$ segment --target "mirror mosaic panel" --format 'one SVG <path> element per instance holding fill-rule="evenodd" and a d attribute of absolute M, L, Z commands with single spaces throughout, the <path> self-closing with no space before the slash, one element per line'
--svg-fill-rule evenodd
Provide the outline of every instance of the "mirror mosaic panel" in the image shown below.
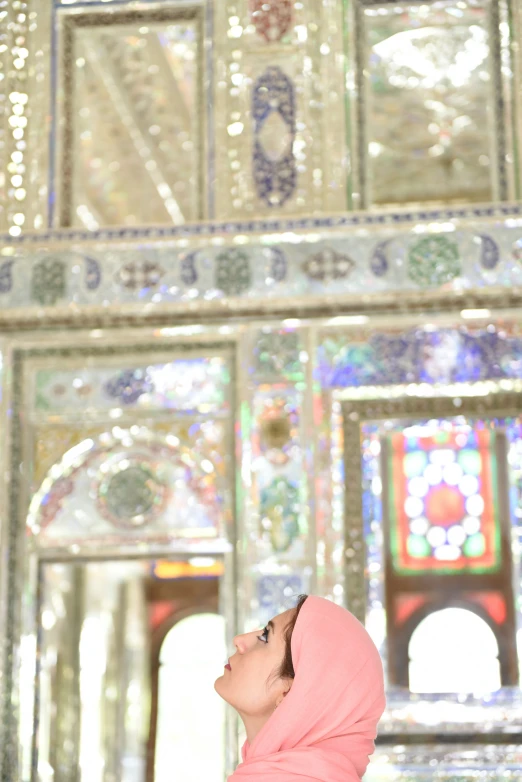
<path fill-rule="evenodd" d="M 84 514 L 98 525 L 91 540 L 67 537 L 81 508 L 80 485 L 69 494 L 39 504 L 38 513 L 56 512 L 56 520 L 31 539 L 44 569 L 100 555 L 124 560 L 138 546 L 159 580 L 196 584 L 196 571 L 224 579 L 221 594 L 228 628 L 252 629 L 291 604 L 297 592 L 316 591 L 361 612 L 388 665 L 388 709 L 367 779 L 383 782 L 400 773 L 411 779 L 421 778 L 425 759 L 436 759 L 436 780 L 450 780 L 452 764 L 459 763 L 460 782 L 480 768 L 492 782 L 500 780 L 492 768 L 502 754 L 508 774 L 520 762 L 516 747 L 505 747 L 517 738 L 508 727 L 517 723 L 521 705 L 518 683 L 481 698 L 474 694 L 443 695 L 439 692 L 410 694 L 392 683 L 386 627 L 388 585 L 384 577 L 383 489 L 389 482 L 376 450 L 403 421 L 423 422 L 427 404 L 443 427 L 456 417 L 461 427 L 476 416 L 483 422 L 494 418 L 509 437 L 509 502 L 512 534 L 513 584 L 510 594 L 517 599 L 520 591 L 519 446 L 517 415 L 508 426 L 495 400 L 519 399 L 520 322 L 506 311 L 468 321 L 456 315 L 402 316 L 403 323 L 377 315 L 365 322 L 326 320 L 218 323 L 191 330 L 157 329 L 155 348 L 145 347 L 146 359 L 118 343 L 117 331 L 105 332 L 113 347 L 100 346 L 98 330 L 81 338 L 88 360 L 86 368 L 64 348 L 64 362 L 46 365 L 40 349 L 26 348 L 25 388 L 32 401 L 24 439 L 33 469 L 30 485 L 24 477 L 16 490 L 30 514 L 38 496 L 32 494 L 48 476 L 58 485 L 57 464 L 81 442 L 112 438 L 120 450 L 115 455 L 117 485 L 111 470 L 86 478 L 82 497 L 95 505 Z M 210 538 L 182 537 L 171 528 L 160 529 L 162 508 L 149 500 L 161 497 L 161 465 L 156 453 L 143 476 L 145 451 L 159 439 L 175 435 L 196 459 L 222 464 L 224 482 L 230 482 L 232 463 L 238 462 L 236 509 L 225 492 L 230 520 L 225 525 L 227 540 L 241 540 L 235 577 L 230 555 Z M 30 589 L 21 616 L 15 604 L 7 611 L 8 627 L 24 627 L 23 669 L 14 664 L 12 681 L 29 686 L 33 661 L 35 583 L 29 571 L 17 571 Z M 236 378 L 224 347 L 215 342 L 226 324 L 226 336 L 239 350 L 239 374 Z M 363 411 L 351 446 L 346 434 L 346 406 Z M 233 722 L 227 728 L 227 762 L 233 767 L 238 735 Z M 119 453 L 127 436 L 140 448 L 140 464 Z M 346 522 L 346 508 L 360 504 L 362 531 Z M 473 744 L 476 760 L 466 759 L 466 750 L 444 745 L 459 738 Z M 486 752 L 479 730 L 484 718 L 491 725 L 487 741 L 502 742 Z M 223 434 L 233 410 L 237 421 L 235 447 Z M 121 395 L 107 395 L 107 382 L 122 377 Z M 23 730 L 27 731 L 31 701 L 24 694 Z M 30 769 L 32 752 L 25 732 L 23 761 Z M 134 382 L 149 370 L 154 382 L 145 388 Z M 483 605 L 494 612 L 501 603 L 491 594 Z M 435 725 L 440 746 L 435 751 L 430 743 Z M 61 536 L 51 537 L 52 525 L 61 523 Z M 177 346 L 166 361 L 165 341 Z M 421 673 L 434 680 L 421 656 Z M 191 549 L 185 564 L 181 563 L 183 547 Z M 417 393 L 422 410 L 410 408 Z M 224 571 L 215 569 L 224 550 Z M 197 383 L 188 367 L 198 366 Z M 346 505 L 344 491 L 356 492 Z M 86 385 L 92 386 L 92 393 L 77 393 Z M 145 427 L 150 439 L 139 442 Z M 6 769 L 15 760 L 5 755 Z M 418 679 L 412 666 L 412 687 Z M 177 506 L 168 521 L 176 520 Z M 187 347 L 180 353 L 180 338 Z M 463 402 L 455 409 L 453 398 Z"/>
<path fill-rule="evenodd" d="M 5 71 L 9 74 L 7 139 L 8 187 L 2 193 L 1 228 L 12 236 L 57 225 L 79 225 L 90 231 L 104 225 L 149 223 L 169 225 L 203 217 L 244 219 L 263 214 L 330 214 L 369 205 L 492 200 L 505 200 L 519 196 L 518 151 L 521 134 L 517 97 L 520 90 L 520 66 L 515 43 L 520 28 L 519 9 L 509 0 L 470 0 L 463 5 L 452 1 L 405 4 L 393 0 L 295 4 L 274 0 L 267 11 L 263 3 L 181 3 L 175 0 L 139 7 L 121 2 L 49 3 L 39 0 L 28 15 L 7 9 Z M 420 44 L 410 44 L 420 59 L 419 73 L 394 62 L 393 42 L 408 34 L 410 21 Z M 393 183 L 393 170 L 421 158 L 425 176 L 399 178 L 409 186 L 401 193 Z M 462 45 L 468 53 L 466 83 L 460 87 L 453 74 L 462 70 L 455 49 Z M 375 88 L 382 99 L 393 98 L 384 122 L 373 111 Z M 164 55 L 175 48 L 184 75 L 174 74 Z M 108 42 L 113 63 L 99 74 L 100 50 Z M 175 81 L 176 111 L 164 106 L 165 92 Z M 402 134 L 396 118 L 404 117 L 418 132 Z M 382 128 L 399 127 L 393 138 L 381 138 Z M 430 40 L 442 34 L 447 44 L 443 50 Z M 64 62 L 74 64 L 69 82 L 64 77 Z M 85 46 L 89 49 L 72 57 L 70 45 Z M 184 52 L 167 37 L 183 36 Z M 486 100 L 476 100 L 477 86 L 483 84 Z M 438 87 L 430 88 L 430 78 L 441 72 Z M 455 96 L 455 84 L 463 95 L 462 106 Z M 181 129 L 182 117 L 188 118 L 190 129 Z M 136 182 L 145 197 L 136 201 Z M 392 84 L 397 65 L 400 84 Z M 470 176 L 478 185 L 470 191 Z"/>
<path fill-rule="evenodd" d="M 498 22 L 489 15 L 495 12 L 495 4 L 471 2 L 400 3 L 365 3 L 356 3 L 356 36 L 365 42 L 359 46 L 359 110 L 364 118 L 361 124 L 361 174 L 368 177 L 368 192 L 363 198 L 365 203 L 374 205 L 428 202 L 485 202 L 491 200 L 499 187 L 506 193 L 505 164 L 502 92 L 498 89 L 499 41 L 495 38 Z M 498 169 L 502 175 L 500 183 L 492 179 Z M 403 131 L 406 121 L 410 131 Z"/>
<path fill-rule="evenodd" d="M 522 280 L 521 206 L 513 205 L 423 210 L 304 219 L 296 218 L 217 223 L 176 228 L 109 229 L 92 233 L 76 230 L 30 235 L 21 238 L 5 237 L 5 246 L 0 249 L 0 317 L 13 322 L 13 310 L 49 307 L 75 314 L 88 309 L 105 319 L 112 304 L 139 313 L 147 303 L 149 316 L 163 304 L 172 312 L 187 314 L 193 322 L 195 305 L 221 314 L 232 306 L 248 315 L 254 306 L 265 312 L 272 307 L 284 312 L 287 301 L 311 296 L 317 306 L 341 301 L 359 314 L 367 307 L 360 294 L 374 293 L 371 311 L 380 295 L 387 303 L 394 292 L 410 298 L 410 306 L 430 296 L 447 302 L 449 296 L 460 299 L 464 290 L 475 301 L 479 292 L 496 295 L 501 288 L 500 307 Z"/>
<path fill-rule="evenodd" d="M 154 651 L 152 631 L 131 627 L 129 681 L 124 685 L 114 672 L 124 663 L 111 645 L 119 629 L 107 630 L 107 676 L 117 676 L 112 684 L 100 680 L 101 671 L 88 664 L 87 646 L 106 625 L 107 612 L 122 613 L 102 601 L 141 600 L 140 583 L 146 578 L 156 596 L 149 608 L 160 623 L 168 620 L 168 606 L 182 612 L 176 621 L 206 608 L 226 616 L 228 634 L 233 627 L 233 605 L 222 606 L 223 590 L 230 594 L 236 577 L 230 552 L 234 526 L 232 429 L 234 364 L 229 345 L 212 343 L 158 353 L 156 343 L 85 348 L 84 361 L 78 361 L 80 348 L 58 347 L 21 352 L 27 363 L 16 381 L 15 399 L 22 395 L 29 411 L 15 437 L 24 463 L 31 464 L 31 475 L 18 486 L 22 518 L 28 505 L 27 534 L 20 537 L 18 522 L 10 529 L 13 558 L 22 544 L 21 563 L 27 588 L 21 607 L 14 596 L 6 615 L 7 682 L 14 681 L 21 703 L 18 726 L 21 756 L 13 743 L 4 744 L 3 762 L 5 774 L 20 773 L 25 780 L 47 779 L 59 770 L 68 779 L 80 769 L 86 780 L 109 772 L 119 779 L 144 781 L 151 778 L 150 755 L 155 745 L 147 723 L 150 697 L 158 698 L 157 684 L 150 680 L 150 655 Z M 222 732 L 234 730 L 234 722 L 227 719 L 219 730 L 220 760 L 213 773 L 222 778 L 225 760 L 230 765 L 234 738 L 224 745 Z M 129 715 L 114 713 L 116 705 L 108 690 L 113 686 L 127 694 Z M 74 631 L 60 634 L 42 656 L 33 643 L 44 643 L 57 623 Z M 34 673 L 42 664 L 35 696 L 33 686 Z M 15 722 L 6 717 L 3 728 L 16 731 Z M 165 730 L 156 715 L 153 730 Z M 156 755 L 160 769 L 163 749 L 158 745 Z M 71 711 L 81 713 L 81 719 L 70 721 Z M 134 560 L 117 565 L 126 553 Z M 72 681 L 67 671 L 79 669 Z M 21 633 L 16 642 L 10 627 Z M 215 583 L 211 597 L 204 590 Z M 121 596 L 122 583 L 130 595 Z M 133 611 L 134 623 L 142 614 Z"/>
<path fill-rule="evenodd" d="M 172 752 L 184 768 L 188 757 L 193 759 L 186 779 L 195 782 L 202 778 L 222 782 L 225 772 L 224 742 L 226 710 L 211 685 L 221 670 L 226 653 L 224 617 L 217 612 L 218 578 L 208 580 L 209 566 L 196 566 L 191 591 L 201 593 L 196 602 L 187 587 L 173 575 L 173 565 L 190 567 L 190 561 L 171 563 L 170 577 L 159 577 L 158 562 L 141 559 L 114 561 L 90 561 L 83 564 L 49 562 L 42 566 L 39 609 L 42 627 L 38 640 L 37 717 L 34 736 L 30 719 L 27 728 L 37 755 L 37 780 L 50 780 L 59 775 L 62 780 L 151 780 L 164 782 L 172 772 Z M 202 730 L 207 738 L 206 753 L 199 753 L 193 742 Z"/>
<path fill-rule="evenodd" d="M 349 139 L 355 153 L 350 184 L 354 193 L 354 203 L 364 208 L 425 203 L 464 203 L 507 199 L 518 196 L 520 189 L 518 153 L 519 117 L 515 106 L 520 66 L 517 56 L 518 12 L 515 3 L 493 1 L 402 3 L 391 0 L 355 0 L 345 5 L 347 31 Z M 415 175 L 403 176 L 404 171 L 415 171 Z"/>
<path fill-rule="evenodd" d="M 0 617 L 2 636 L 0 778 L 3 782 L 85 778 L 86 782 L 161 782 L 164 689 L 159 695 L 145 658 L 157 640 L 157 663 L 184 622 L 210 616 L 220 636 L 255 627 L 290 605 L 298 592 L 310 590 L 347 605 L 364 620 L 383 653 L 388 681 L 388 708 L 365 782 L 518 782 L 522 765 L 521 630 L 521 350 L 520 309 L 522 208 L 516 203 L 456 206 L 454 202 L 517 198 L 520 8 L 509 0 L 292 2 L 154 3 L 17 1 L 0 11 L 0 56 L 7 110 L 3 136 L 9 173 L 0 194 L 0 285 L 2 470 Z M 447 529 L 426 511 L 426 475 L 411 475 L 387 457 L 403 447 L 418 460 L 419 443 L 454 432 L 489 439 L 480 454 L 495 496 L 459 516 Z M 426 611 L 426 594 L 403 588 L 413 573 L 398 572 L 386 543 L 405 529 L 404 550 L 416 563 L 428 552 L 440 563 L 460 552 L 473 562 L 491 550 L 505 565 L 486 591 L 467 585 L 460 605 L 446 605 L 443 574 L 433 574 L 437 610 Z M 237 763 L 240 733 L 228 714 L 223 745 L 211 740 L 213 765 L 195 777 L 220 781 Z M 456 485 L 454 467 L 435 488 L 457 512 L 475 476 L 472 457 Z M 440 659 L 463 626 L 468 631 L 452 661 L 463 666 L 467 686 L 441 681 Z M 95 634 L 104 638 L 107 665 L 103 674 L 90 650 Z M 483 651 L 468 665 L 463 650 L 470 639 Z M 403 176 L 413 158 L 422 160 L 424 176 Z M 338 215 L 347 208 L 389 206 L 378 211 Z M 486 504 L 499 534 L 487 539 Z M 176 113 L 164 100 L 166 89 L 176 95 Z M 392 483 L 409 495 L 394 504 Z M 206 215 L 220 222 L 180 225 Z M 51 55 L 55 28 L 61 57 Z M 416 132 L 400 133 L 404 117 Z"/>
<path fill-rule="evenodd" d="M 105 225 L 179 224 L 203 217 L 203 136 L 202 71 L 203 33 L 201 8 L 195 7 L 141 12 L 78 14 L 64 16 L 62 28 L 62 51 L 63 97 L 59 105 L 62 129 L 62 158 L 59 162 L 62 185 L 60 195 L 60 222 L 62 226 L 76 225 L 92 230 Z"/>

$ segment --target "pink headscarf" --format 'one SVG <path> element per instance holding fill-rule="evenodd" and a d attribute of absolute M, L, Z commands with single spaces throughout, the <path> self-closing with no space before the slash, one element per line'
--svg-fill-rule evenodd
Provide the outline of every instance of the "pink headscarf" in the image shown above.
<path fill-rule="evenodd" d="M 362 624 L 347 610 L 325 599 L 309 596 L 302 607 L 293 632 L 291 645 L 295 677 L 291 690 L 250 745 L 246 742 L 242 749 L 243 760 L 228 782 L 359 782 L 366 769 L 370 755 L 373 751 L 378 722 L 384 710 L 385 702 L 382 664 L 376 648 Z"/>

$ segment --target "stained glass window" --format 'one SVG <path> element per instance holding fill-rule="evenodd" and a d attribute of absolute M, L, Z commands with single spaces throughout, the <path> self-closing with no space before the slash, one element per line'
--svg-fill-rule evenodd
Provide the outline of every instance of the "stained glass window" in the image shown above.
<path fill-rule="evenodd" d="M 387 442 L 390 542 L 393 566 L 397 573 L 411 574 L 427 572 L 488 572 L 498 569 L 500 562 L 500 533 L 498 508 L 496 500 L 496 478 L 495 433 L 486 429 L 466 427 L 442 428 L 428 434 L 426 428 L 413 427 L 388 435 Z"/>

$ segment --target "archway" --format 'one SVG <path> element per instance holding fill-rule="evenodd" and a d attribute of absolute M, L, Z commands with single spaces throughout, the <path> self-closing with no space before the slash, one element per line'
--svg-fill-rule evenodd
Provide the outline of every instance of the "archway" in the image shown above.
<path fill-rule="evenodd" d="M 409 691 L 421 693 L 440 693 L 459 692 L 464 693 L 493 692 L 501 688 L 501 675 L 498 643 L 494 633 L 487 623 L 473 611 L 457 607 L 449 607 L 429 613 L 417 626 L 411 636 L 408 648 L 409 658 Z"/>
<path fill-rule="evenodd" d="M 214 691 L 213 682 L 221 674 L 226 657 L 225 620 L 218 614 L 207 612 L 192 614 L 175 623 L 166 634 L 159 650 L 157 717 L 155 742 L 154 782 L 170 782 L 179 775 L 173 767 L 175 763 L 184 782 L 222 782 L 225 775 L 225 704 Z"/>

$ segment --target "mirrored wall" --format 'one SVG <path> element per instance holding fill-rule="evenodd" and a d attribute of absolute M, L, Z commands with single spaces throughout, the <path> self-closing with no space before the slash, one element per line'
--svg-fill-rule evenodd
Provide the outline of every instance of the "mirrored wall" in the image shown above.
<path fill-rule="evenodd" d="M 368 779 L 381 782 L 399 774 L 432 781 L 424 765 L 436 760 L 436 780 L 451 780 L 452 763 L 459 762 L 459 780 L 470 781 L 478 770 L 490 782 L 499 782 L 498 763 L 509 771 L 521 763 L 516 726 L 521 712 L 520 588 L 522 439 L 520 422 L 522 333 L 516 313 L 505 310 L 469 319 L 459 314 L 370 316 L 340 323 L 339 318 L 231 323 L 138 330 L 132 337 L 115 329 L 82 333 L 72 352 L 63 333 L 53 331 L 52 344 L 17 337 L 11 396 L 15 426 L 11 448 L 10 533 L 19 546 L 10 553 L 7 641 L 16 652 L 7 678 L 21 708 L 5 703 L 4 768 L 19 768 L 23 782 L 56 779 L 163 781 L 173 745 L 182 768 L 194 749 L 190 741 L 195 691 L 210 720 L 195 731 L 205 733 L 208 752 L 187 766 L 198 777 L 221 779 L 237 761 L 238 725 L 213 696 L 212 679 L 230 652 L 233 633 L 256 628 L 290 605 L 300 592 L 316 592 L 347 606 L 366 624 L 385 662 L 388 701 Z"/>
<path fill-rule="evenodd" d="M 285 0 L 242 2 L 231 5 L 200 0 L 136 4 L 121 2 L 38 2 L 29 14 L 6 11 L 5 72 L 9 74 L 6 190 L 2 195 L 1 228 L 15 237 L 28 230 L 75 226 L 89 232 L 108 226 L 177 225 L 203 219 L 251 219 L 255 216 L 333 214 L 360 208 L 435 206 L 506 201 L 520 197 L 519 150 L 522 130 L 518 101 L 521 70 L 518 47 L 520 8 L 511 0 L 428 0 L 424 3 L 368 0 L 296 3 Z"/>

